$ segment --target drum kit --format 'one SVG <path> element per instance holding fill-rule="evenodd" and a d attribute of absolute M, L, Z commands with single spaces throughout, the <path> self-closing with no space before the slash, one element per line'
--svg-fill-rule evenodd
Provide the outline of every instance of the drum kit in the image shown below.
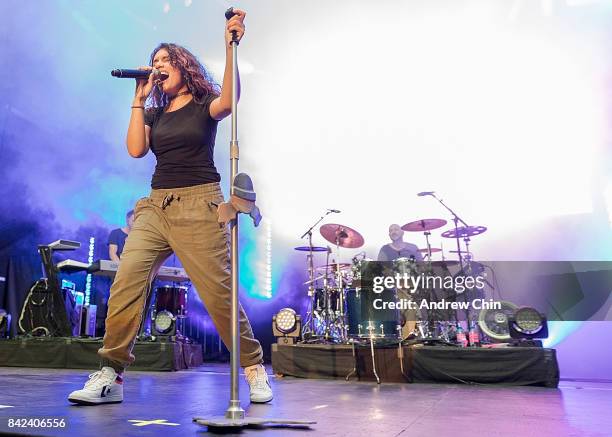
<path fill-rule="evenodd" d="M 302 236 L 308 236 L 309 245 L 295 247 L 295 251 L 306 252 L 308 280 L 303 284 L 308 287 L 309 306 L 302 329 L 303 342 L 318 343 L 358 343 L 367 341 L 381 343 L 400 343 L 407 338 L 425 342 L 452 342 L 457 322 L 457 315 L 441 310 L 418 311 L 415 315 L 416 321 L 408 332 L 402 328 L 402 322 L 407 323 L 399 310 L 389 310 L 388 306 L 376 309 L 373 301 L 380 298 L 382 302 L 399 301 L 403 289 L 386 289 L 377 295 L 361 285 L 361 275 L 370 268 L 380 264 L 366 257 L 365 251 L 352 255 L 352 263 L 340 262 L 341 256 L 347 249 L 360 249 L 366 241 L 357 230 L 345 225 L 336 223 L 320 225 L 319 234 L 333 246 L 314 246 L 312 242 L 312 231 L 322 218 Z M 408 274 L 415 277 L 421 274 L 449 274 L 449 267 L 458 269 L 456 274 L 470 274 L 475 265 L 469 248 L 470 238 L 484 233 L 488 229 L 483 226 L 457 226 L 440 234 L 444 238 L 457 240 L 457 250 L 452 252 L 457 254 L 458 260 L 445 260 L 442 249 L 430 245 L 431 232 L 447 225 L 447 220 L 436 218 L 414 220 L 400 227 L 403 231 L 424 233 L 425 247 L 418 250 L 425 260 L 417 262 L 414 257 L 397 259 L 390 263 L 393 274 Z M 444 292 L 423 288 L 409 291 L 412 299 L 445 300 L 458 299 L 458 294 L 452 290 Z M 433 254 L 442 252 L 442 261 L 432 261 Z M 320 265 L 315 266 L 316 257 L 323 258 Z"/>

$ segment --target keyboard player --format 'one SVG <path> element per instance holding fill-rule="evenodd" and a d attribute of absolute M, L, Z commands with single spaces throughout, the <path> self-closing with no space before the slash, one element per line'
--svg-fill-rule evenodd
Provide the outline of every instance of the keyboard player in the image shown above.
<path fill-rule="evenodd" d="M 134 221 L 134 212 L 135 211 L 131 210 L 126 213 L 126 226 L 115 229 L 113 229 L 109 235 L 108 240 L 108 247 L 109 259 L 116 262 L 119 262 L 126 240 L 132 228 Z"/>

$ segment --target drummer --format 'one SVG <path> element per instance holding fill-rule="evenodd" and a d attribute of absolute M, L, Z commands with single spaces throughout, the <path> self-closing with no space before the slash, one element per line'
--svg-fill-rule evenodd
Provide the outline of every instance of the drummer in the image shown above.
<path fill-rule="evenodd" d="M 423 256 L 419 251 L 417 246 L 403 240 L 404 232 L 398 224 L 391 224 L 389 227 L 389 236 L 391 240 L 391 243 L 384 245 L 380 250 L 378 256 L 378 261 L 392 261 L 399 258 L 408 258 L 413 257 L 417 261 L 423 261 Z"/>
<path fill-rule="evenodd" d="M 422 255 L 418 250 L 418 246 L 404 241 L 403 238 L 404 232 L 398 224 L 391 224 L 389 227 L 389 235 L 391 243 L 384 245 L 380 250 L 378 256 L 378 261 L 392 261 L 401 258 L 409 258 L 413 257 L 415 261 L 423 261 Z M 402 328 L 401 333 L 402 339 L 407 339 L 415 337 L 417 311 L 413 309 L 405 309 L 400 312 Z M 397 289 L 397 295 L 398 299 L 411 299 L 412 296 L 409 290 Z"/>

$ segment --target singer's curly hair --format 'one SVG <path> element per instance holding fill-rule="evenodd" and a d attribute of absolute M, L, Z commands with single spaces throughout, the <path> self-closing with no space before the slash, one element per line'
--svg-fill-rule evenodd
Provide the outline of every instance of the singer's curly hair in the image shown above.
<path fill-rule="evenodd" d="M 184 81 L 193 96 L 195 102 L 200 103 L 210 94 L 218 95 L 220 92 L 220 87 L 214 80 L 208 71 L 189 50 L 179 45 L 172 43 L 160 43 L 152 52 L 150 58 L 150 66 L 153 66 L 153 60 L 156 54 L 159 50 L 164 49 L 168 52 L 171 65 L 180 71 Z M 154 85 L 148 99 L 151 107 L 165 107 L 169 102 L 168 96 L 163 92 L 159 86 Z"/>

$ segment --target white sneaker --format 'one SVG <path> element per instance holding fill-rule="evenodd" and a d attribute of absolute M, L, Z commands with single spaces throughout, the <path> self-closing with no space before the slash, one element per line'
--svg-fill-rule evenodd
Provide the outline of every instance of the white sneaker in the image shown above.
<path fill-rule="evenodd" d="M 251 366 L 245 368 L 245 376 L 250 389 L 250 401 L 254 403 L 265 403 L 271 401 L 273 398 L 272 390 L 264 366 L 260 364 Z"/>
<path fill-rule="evenodd" d="M 103 367 L 101 370 L 89 375 L 89 379 L 85 384 L 83 389 L 74 391 L 68 396 L 68 401 L 83 405 L 93 405 L 109 403 L 119 403 L 123 401 L 123 379 L 112 367 Z"/>

